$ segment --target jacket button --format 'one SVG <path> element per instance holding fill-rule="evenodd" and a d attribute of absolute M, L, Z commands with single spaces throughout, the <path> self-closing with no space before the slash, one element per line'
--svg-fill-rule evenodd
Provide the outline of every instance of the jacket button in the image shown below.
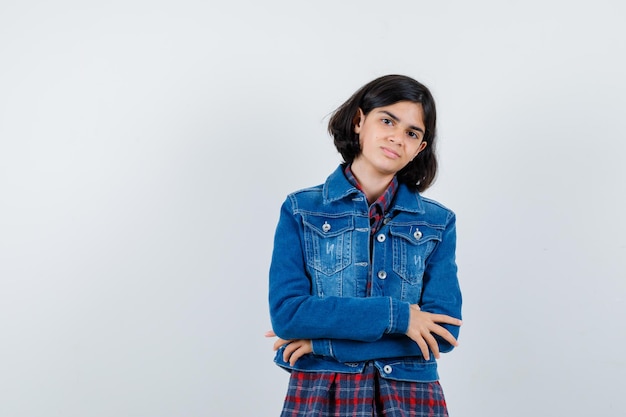
<path fill-rule="evenodd" d="M 391 366 L 390 365 L 386 365 L 383 367 L 383 371 L 387 374 L 390 374 L 392 371 L 393 370 Z"/>
<path fill-rule="evenodd" d="M 384 218 L 383 220 L 383 224 L 385 225 L 389 223 L 390 219 L 391 218 L 386 217 L 388 218 Z"/>
<path fill-rule="evenodd" d="M 421 239 L 422 235 L 422 232 L 418 229 L 414 232 L 414 236 L 417 240 Z"/>
<path fill-rule="evenodd" d="M 382 280 L 386 279 L 387 275 L 387 273 L 383 270 L 382 270 L 377 273 L 378 278 Z"/>
<path fill-rule="evenodd" d="M 378 242 L 382 242 L 381 243 L 385 241 L 386 239 L 386 238 L 385 234 L 381 234 L 383 233 L 379 234 L 378 234 L 376 238 Z"/>
<path fill-rule="evenodd" d="M 323 227 L 322 225 L 322 229 L 325 233 L 326 232 L 330 231 L 331 227 L 331 226 L 328 222 L 324 222 Z"/>

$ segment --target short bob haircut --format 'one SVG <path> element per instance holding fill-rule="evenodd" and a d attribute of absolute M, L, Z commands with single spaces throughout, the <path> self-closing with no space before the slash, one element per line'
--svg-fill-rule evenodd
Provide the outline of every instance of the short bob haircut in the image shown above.
<path fill-rule="evenodd" d="M 421 104 L 423 109 L 425 132 L 423 140 L 428 143 L 426 148 L 421 152 L 397 174 L 398 181 L 405 184 L 410 188 L 421 192 L 427 189 L 433 182 L 436 176 L 438 166 L 435 152 L 436 148 L 436 111 L 434 99 L 428 88 L 419 82 L 409 77 L 402 75 L 386 75 L 373 80 L 362 87 L 356 92 L 344 103 L 334 111 L 329 121 L 328 130 L 334 141 L 335 146 L 347 164 L 352 163 L 355 158 L 361 154 L 361 150 L 358 135 L 354 131 L 355 125 L 358 120 L 359 109 L 367 116 L 373 109 L 394 104 L 401 101 L 408 101 Z"/>

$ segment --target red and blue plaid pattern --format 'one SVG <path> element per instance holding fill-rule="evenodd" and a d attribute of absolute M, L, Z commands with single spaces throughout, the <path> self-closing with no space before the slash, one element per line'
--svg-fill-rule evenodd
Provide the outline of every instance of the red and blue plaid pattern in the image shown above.
<path fill-rule="evenodd" d="M 335 373 L 310 373 L 292 370 L 288 390 L 282 412 L 281 417 L 301 417 L 305 416 L 330 417 L 448 417 L 447 407 L 441 386 L 437 381 L 420 383 L 394 380 L 382 378 L 373 364 L 369 362 L 362 373 L 353 374 Z"/>
<path fill-rule="evenodd" d="M 398 179 L 394 176 L 392 181 L 391 181 L 383 194 L 373 203 L 369 206 L 369 213 L 371 229 L 371 233 L 372 235 L 376 233 L 380 230 L 385 214 L 390 206 L 398 187 Z M 347 165 L 344 171 L 344 173 L 348 181 L 358 189 L 362 191 L 362 188 L 351 170 L 350 165 Z"/>

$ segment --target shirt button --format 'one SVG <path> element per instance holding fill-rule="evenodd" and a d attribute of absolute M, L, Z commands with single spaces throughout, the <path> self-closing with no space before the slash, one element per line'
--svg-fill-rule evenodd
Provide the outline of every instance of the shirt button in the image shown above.
<path fill-rule="evenodd" d="M 377 273 L 378 278 L 382 280 L 386 279 L 387 275 L 387 273 L 383 270 L 382 270 Z"/>
<path fill-rule="evenodd" d="M 385 234 L 381 234 L 383 233 L 379 234 L 378 234 L 376 238 L 378 242 L 382 242 L 381 243 L 385 241 L 386 239 L 386 238 Z"/>
<path fill-rule="evenodd" d="M 393 370 L 391 366 L 390 365 L 386 365 L 383 367 L 383 371 L 387 374 L 390 374 L 392 371 Z"/>
<path fill-rule="evenodd" d="M 331 225 L 327 222 L 326 222 L 322 225 L 322 229 L 325 233 L 326 232 L 330 231 L 331 227 Z"/>
<path fill-rule="evenodd" d="M 390 219 L 391 218 L 384 218 L 383 220 L 383 224 L 385 225 L 389 223 Z"/>
<path fill-rule="evenodd" d="M 422 232 L 418 229 L 414 232 L 414 236 L 417 240 L 421 239 L 422 235 Z"/>

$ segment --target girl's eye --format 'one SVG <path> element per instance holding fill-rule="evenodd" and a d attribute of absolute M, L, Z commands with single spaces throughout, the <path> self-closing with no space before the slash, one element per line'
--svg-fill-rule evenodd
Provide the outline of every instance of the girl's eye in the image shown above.
<path fill-rule="evenodd" d="M 415 132 L 411 131 L 409 131 L 408 134 L 411 138 L 418 139 L 419 139 L 419 137 Z"/>
<path fill-rule="evenodd" d="M 387 118 L 383 118 L 382 121 L 384 124 L 391 125 L 393 124 L 392 120 L 391 120 Z"/>

